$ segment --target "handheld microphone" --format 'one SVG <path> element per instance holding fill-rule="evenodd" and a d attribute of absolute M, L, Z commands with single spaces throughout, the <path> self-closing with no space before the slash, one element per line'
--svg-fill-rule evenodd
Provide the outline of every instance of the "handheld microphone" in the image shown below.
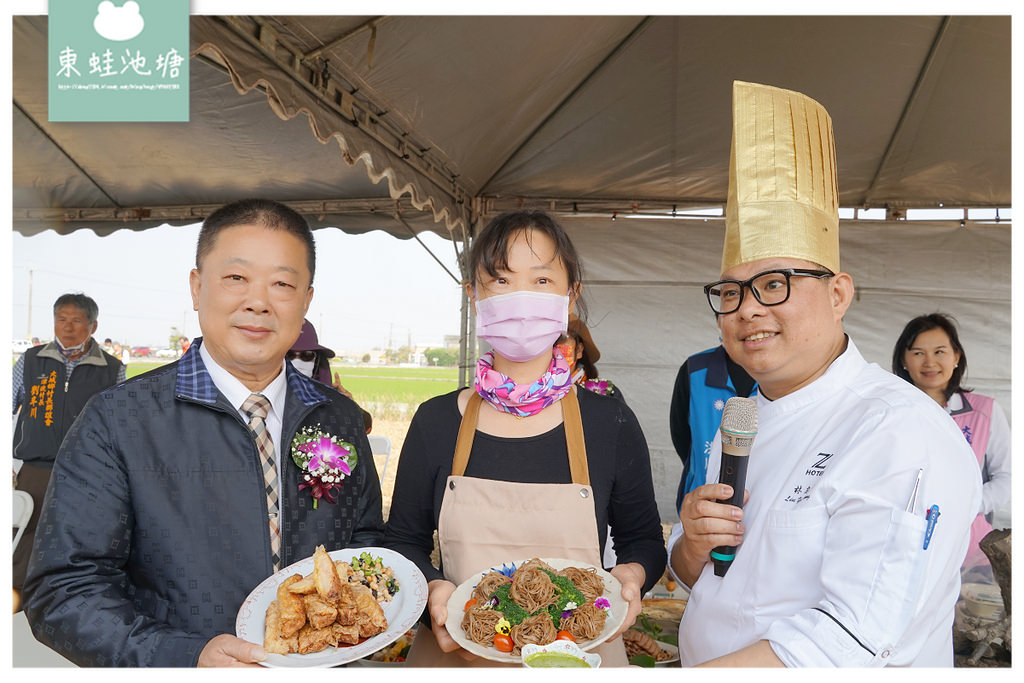
<path fill-rule="evenodd" d="M 757 433 L 757 408 L 754 398 L 732 397 L 726 402 L 720 427 L 722 449 L 719 482 L 727 484 L 734 490 L 731 498 L 716 501 L 742 508 L 748 459 L 752 444 Z M 715 576 L 724 577 L 735 556 L 737 546 L 720 546 L 713 549 L 710 554 L 713 561 Z"/>

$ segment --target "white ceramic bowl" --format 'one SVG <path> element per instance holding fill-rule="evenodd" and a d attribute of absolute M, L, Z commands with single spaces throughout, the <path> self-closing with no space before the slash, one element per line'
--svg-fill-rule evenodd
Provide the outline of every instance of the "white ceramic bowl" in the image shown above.
<path fill-rule="evenodd" d="M 540 653 L 556 653 L 579 660 L 591 668 L 598 668 L 601 663 L 601 658 L 598 654 L 582 651 L 575 642 L 564 640 L 557 640 L 552 643 L 545 645 L 528 644 L 523 647 L 521 655 L 524 667 L 531 668 L 546 668 L 557 665 L 546 665 L 536 661 L 531 665 L 531 657 Z"/>
<path fill-rule="evenodd" d="M 961 589 L 961 594 L 965 601 L 967 610 L 971 615 L 984 619 L 998 619 L 1002 617 L 1003 611 L 1003 602 L 999 586 L 981 583 L 965 583 Z"/>

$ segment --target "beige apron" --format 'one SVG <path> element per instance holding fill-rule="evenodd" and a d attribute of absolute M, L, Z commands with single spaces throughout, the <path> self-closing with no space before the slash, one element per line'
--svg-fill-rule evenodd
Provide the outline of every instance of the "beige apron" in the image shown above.
<path fill-rule="evenodd" d="M 463 476 L 468 464 L 482 399 L 475 391 L 471 396 L 461 423 L 451 475 L 448 479 L 439 515 L 438 529 L 439 545 L 446 579 L 458 584 L 491 567 L 512 561 L 541 557 L 564 558 L 601 566 L 600 546 L 578 401 L 574 388 L 561 400 L 572 484 L 533 484 L 490 480 Z M 446 654 L 439 649 L 431 629 L 421 626 L 406 661 L 406 666 L 435 666 L 454 667 L 503 665 L 481 658 L 468 662 L 454 653 Z M 626 666 L 627 661 L 621 637 L 594 648 L 602 658 L 602 666 Z"/>

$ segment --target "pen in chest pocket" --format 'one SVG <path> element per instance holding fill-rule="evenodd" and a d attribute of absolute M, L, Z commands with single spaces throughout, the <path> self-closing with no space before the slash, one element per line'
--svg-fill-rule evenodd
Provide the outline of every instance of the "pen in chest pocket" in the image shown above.
<path fill-rule="evenodd" d="M 932 505 L 926 514 L 927 525 L 924 540 L 923 549 L 927 549 L 930 543 L 935 526 L 940 515 L 939 506 L 937 505 Z"/>
<path fill-rule="evenodd" d="M 917 498 L 923 472 L 923 468 L 918 471 L 915 484 L 906 508 L 906 512 L 913 513 Z"/>

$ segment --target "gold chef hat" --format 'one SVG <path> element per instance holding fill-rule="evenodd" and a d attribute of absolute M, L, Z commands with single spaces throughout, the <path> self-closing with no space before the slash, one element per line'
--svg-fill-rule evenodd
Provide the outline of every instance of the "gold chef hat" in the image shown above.
<path fill-rule="evenodd" d="M 733 129 L 722 272 L 737 265 L 769 257 L 789 257 L 815 262 L 837 273 L 839 268 L 838 208 L 834 142 L 831 118 L 820 104 L 800 93 L 764 85 L 735 81 L 733 89 Z"/>

